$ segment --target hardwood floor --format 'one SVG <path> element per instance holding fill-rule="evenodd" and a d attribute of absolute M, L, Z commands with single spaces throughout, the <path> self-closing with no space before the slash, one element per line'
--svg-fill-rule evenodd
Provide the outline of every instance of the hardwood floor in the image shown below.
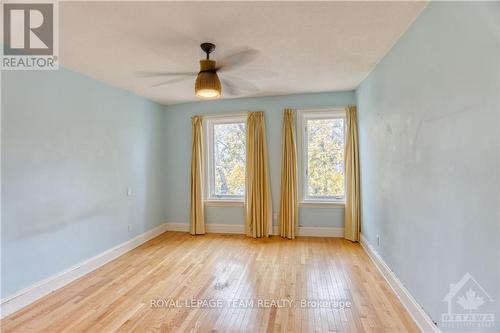
<path fill-rule="evenodd" d="M 1 321 L 2 332 L 248 332 L 418 332 L 418 329 L 360 245 L 338 238 L 324 238 L 302 237 L 292 241 L 274 237 L 267 239 L 253 239 L 237 235 L 208 234 L 203 236 L 193 236 L 178 232 L 167 232 L 59 290 Z M 203 303 L 205 299 L 211 299 L 212 303 Z"/>

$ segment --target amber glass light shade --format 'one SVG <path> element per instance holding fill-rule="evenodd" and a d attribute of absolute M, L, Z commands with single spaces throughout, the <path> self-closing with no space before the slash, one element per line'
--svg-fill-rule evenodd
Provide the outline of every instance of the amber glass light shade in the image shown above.
<path fill-rule="evenodd" d="M 215 70 L 215 61 L 211 60 L 201 60 L 200 63 L 200 72 L 199 72 L 195 82 L 195 95 L 199 97 L 206 98 L 216 98 L 220 97 L 221 93 L 221 84 L 219 79 Z"/>

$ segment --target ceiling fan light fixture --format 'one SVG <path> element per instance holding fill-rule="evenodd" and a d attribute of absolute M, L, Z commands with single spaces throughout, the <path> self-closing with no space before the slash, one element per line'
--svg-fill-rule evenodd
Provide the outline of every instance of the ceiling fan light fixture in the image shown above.
<path fill-rule="evenodd" d="M 202 89 L 197 91 L 196 92 L 196 96 L 203 98 L 216 98 L 220 97 L 220 92 L 216 90 L 212 89 Z"/>
<path fill-rule="evenodd" d="M 197 76 L 195 83 L 195 95 L 202 98 L 217 98 L 221 96 L 221 84 L 215 68 L 215 61 L 206 59 L 208 60 L 200 60 L 200 71 Z"/>

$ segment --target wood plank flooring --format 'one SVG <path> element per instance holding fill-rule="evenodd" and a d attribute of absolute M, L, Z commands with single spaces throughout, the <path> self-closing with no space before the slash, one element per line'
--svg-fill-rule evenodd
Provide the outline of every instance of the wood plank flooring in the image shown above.
<path fill-rule="evenodd" d="M 359 244 L 337 238 L 300 237 L 293 241 L 274 237 L 267 239 L 253 239 L 238 235 L 209 234 L 201 236 L 193 236 L 179 232 L 167 232 L 135 249 L 65 287 L 60 289 L 1 321 L 2 332 L 313 332 L 419 332 L 414 323 Z"/>

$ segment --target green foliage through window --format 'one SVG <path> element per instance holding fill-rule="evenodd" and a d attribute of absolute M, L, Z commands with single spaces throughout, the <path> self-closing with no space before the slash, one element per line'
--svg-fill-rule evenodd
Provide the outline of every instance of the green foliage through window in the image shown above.
<path fill-rule="evenodd" d="M 307 196 L 329 199 L 344 196 L 344 119 L 340 118 L 330 118 L 328 119 L 307 119 L 306 123 L 307 165 Z"/>
<path fill-rule="evenodd" d="M 245 169 L 246 147 L 245 142 L 246 132 L 245 123 L 242 122 L 238 123 L 224 123 L 214 124 L 213 130 L 214 146 L 214 194 L 217 196 L 243 196 L 245 191 Z"/>

